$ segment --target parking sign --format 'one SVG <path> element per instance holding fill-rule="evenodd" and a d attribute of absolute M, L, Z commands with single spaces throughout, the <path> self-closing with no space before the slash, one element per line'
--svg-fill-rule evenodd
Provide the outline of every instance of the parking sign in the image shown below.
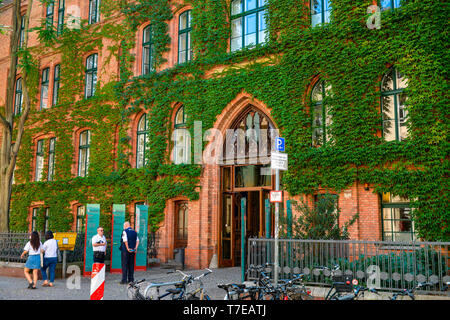
<path fill-rule="evenodd" d="M 276 150 L 279 152 L 284 152 L 285 150 L 285 139 L 280 137 L 277 137 L 276 140 Z"/>

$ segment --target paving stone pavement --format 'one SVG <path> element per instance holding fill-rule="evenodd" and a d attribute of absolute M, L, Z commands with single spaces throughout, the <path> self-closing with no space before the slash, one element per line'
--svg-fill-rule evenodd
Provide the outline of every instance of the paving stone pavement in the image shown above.
<path fill-rule="evenodd" d="M 0 300 L 90 300 L 90 278 L 81 276 L 79 289 L 75 288 L 71 289 L 76 283 L 72 275 L 65 279 L 56 279 L 53 287 L 42 287 L 43 280 L 38 281 L 37 289 L 33 290 L 27 288 L 28 284 L 25 278 L 4 277 L 0 277 Z M 212 269 L 213 273 L 203 278 L 204 289 L 213 300 L 222 300 L 225 295 L 225 291 L 216 286 L 220 283 L 240 283 L 241 271 L 240 267 L 228 268 Z M 105 278 L 104 300 L 129 300 L 127 293 L 127 286 L 119 284 L 121 278 L 121 274 L 111 274 L 107 272 Z M 171 270 L 160 268 L 151 268 L 144 272 L 140 271 L 135 272 L 135 280 L 146 279 L 145 283 L 152 282 L 160 282 L 177 281 L 182 279 L 182 275 L 178 272 L 167 274 Z M 184 273 L 191 274 L 195 276 L 202 274 L 205 270 L 183 270 Z"/>

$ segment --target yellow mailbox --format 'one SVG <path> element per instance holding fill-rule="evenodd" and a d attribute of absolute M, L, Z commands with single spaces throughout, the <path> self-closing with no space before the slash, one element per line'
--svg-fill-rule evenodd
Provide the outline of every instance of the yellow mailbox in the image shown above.
<path fill-rule="evenodd" d="M 59 249 L 62 251 L 65 250 L 73 251 L 75 246 L 77 236 L 77 232 L 56 232 L 58 233 L 54 233 L 54 237 L 56 241 L 57 239 Z"/>

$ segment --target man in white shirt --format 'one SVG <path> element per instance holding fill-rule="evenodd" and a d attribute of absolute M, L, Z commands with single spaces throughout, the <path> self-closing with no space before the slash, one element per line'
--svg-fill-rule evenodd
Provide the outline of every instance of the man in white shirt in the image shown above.
<path fill-rule="evenodd" d="M 92 242 L 94 258 L 94 263 L 104 263 L 106 252 L 107 243 L 106 239 L 104 235 L 104 230 L 102 227 L 98 227 L 97 230 L 97 235 L 92 236 Z"/>

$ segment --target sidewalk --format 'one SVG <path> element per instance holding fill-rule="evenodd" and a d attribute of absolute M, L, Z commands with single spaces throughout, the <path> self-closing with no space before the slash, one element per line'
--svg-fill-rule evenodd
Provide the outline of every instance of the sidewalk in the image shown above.
<path fill-rule="evenodd" d="M 0 300 L 90 300 L 90 278 L 86 277 L 81 277 L 81 282 L 80 289 L 69 289 L 70 285 L 74 286 L 75 282 L 70 276 L 66 279 L 56 279 L 53 287 L 42 287 L 43 281 L 39 280 L 36 290 L 27 289 L 28 284 L 25 278 L 7 277 L 0 277 Z M 217 284 L 223 283 L 240 282 L 241 272 L 240 266 L 232 268 L 228 268 L 212 269 L 213 273 L 203 278 L 204 287 L 209 296 L 215 300 L 222 300 L 225 295 L 225 291 L 217 287 Z M 120 285 L 121 274 L 114 274 L 106 273 L 105 281 L 104 300 L 129 300 L 127 294 L 126 285 Z M 146 279 L 146 282 L 156 282 L 177 281 L 182 279 L 182 275 L 178 273 L 167 274 L 171 269 L 152 268 L 144 272 L 135 272 L 135 280 Z M 202 274 L 205 270 L 185 270 L 182 272 L 196 276 Z"/>

